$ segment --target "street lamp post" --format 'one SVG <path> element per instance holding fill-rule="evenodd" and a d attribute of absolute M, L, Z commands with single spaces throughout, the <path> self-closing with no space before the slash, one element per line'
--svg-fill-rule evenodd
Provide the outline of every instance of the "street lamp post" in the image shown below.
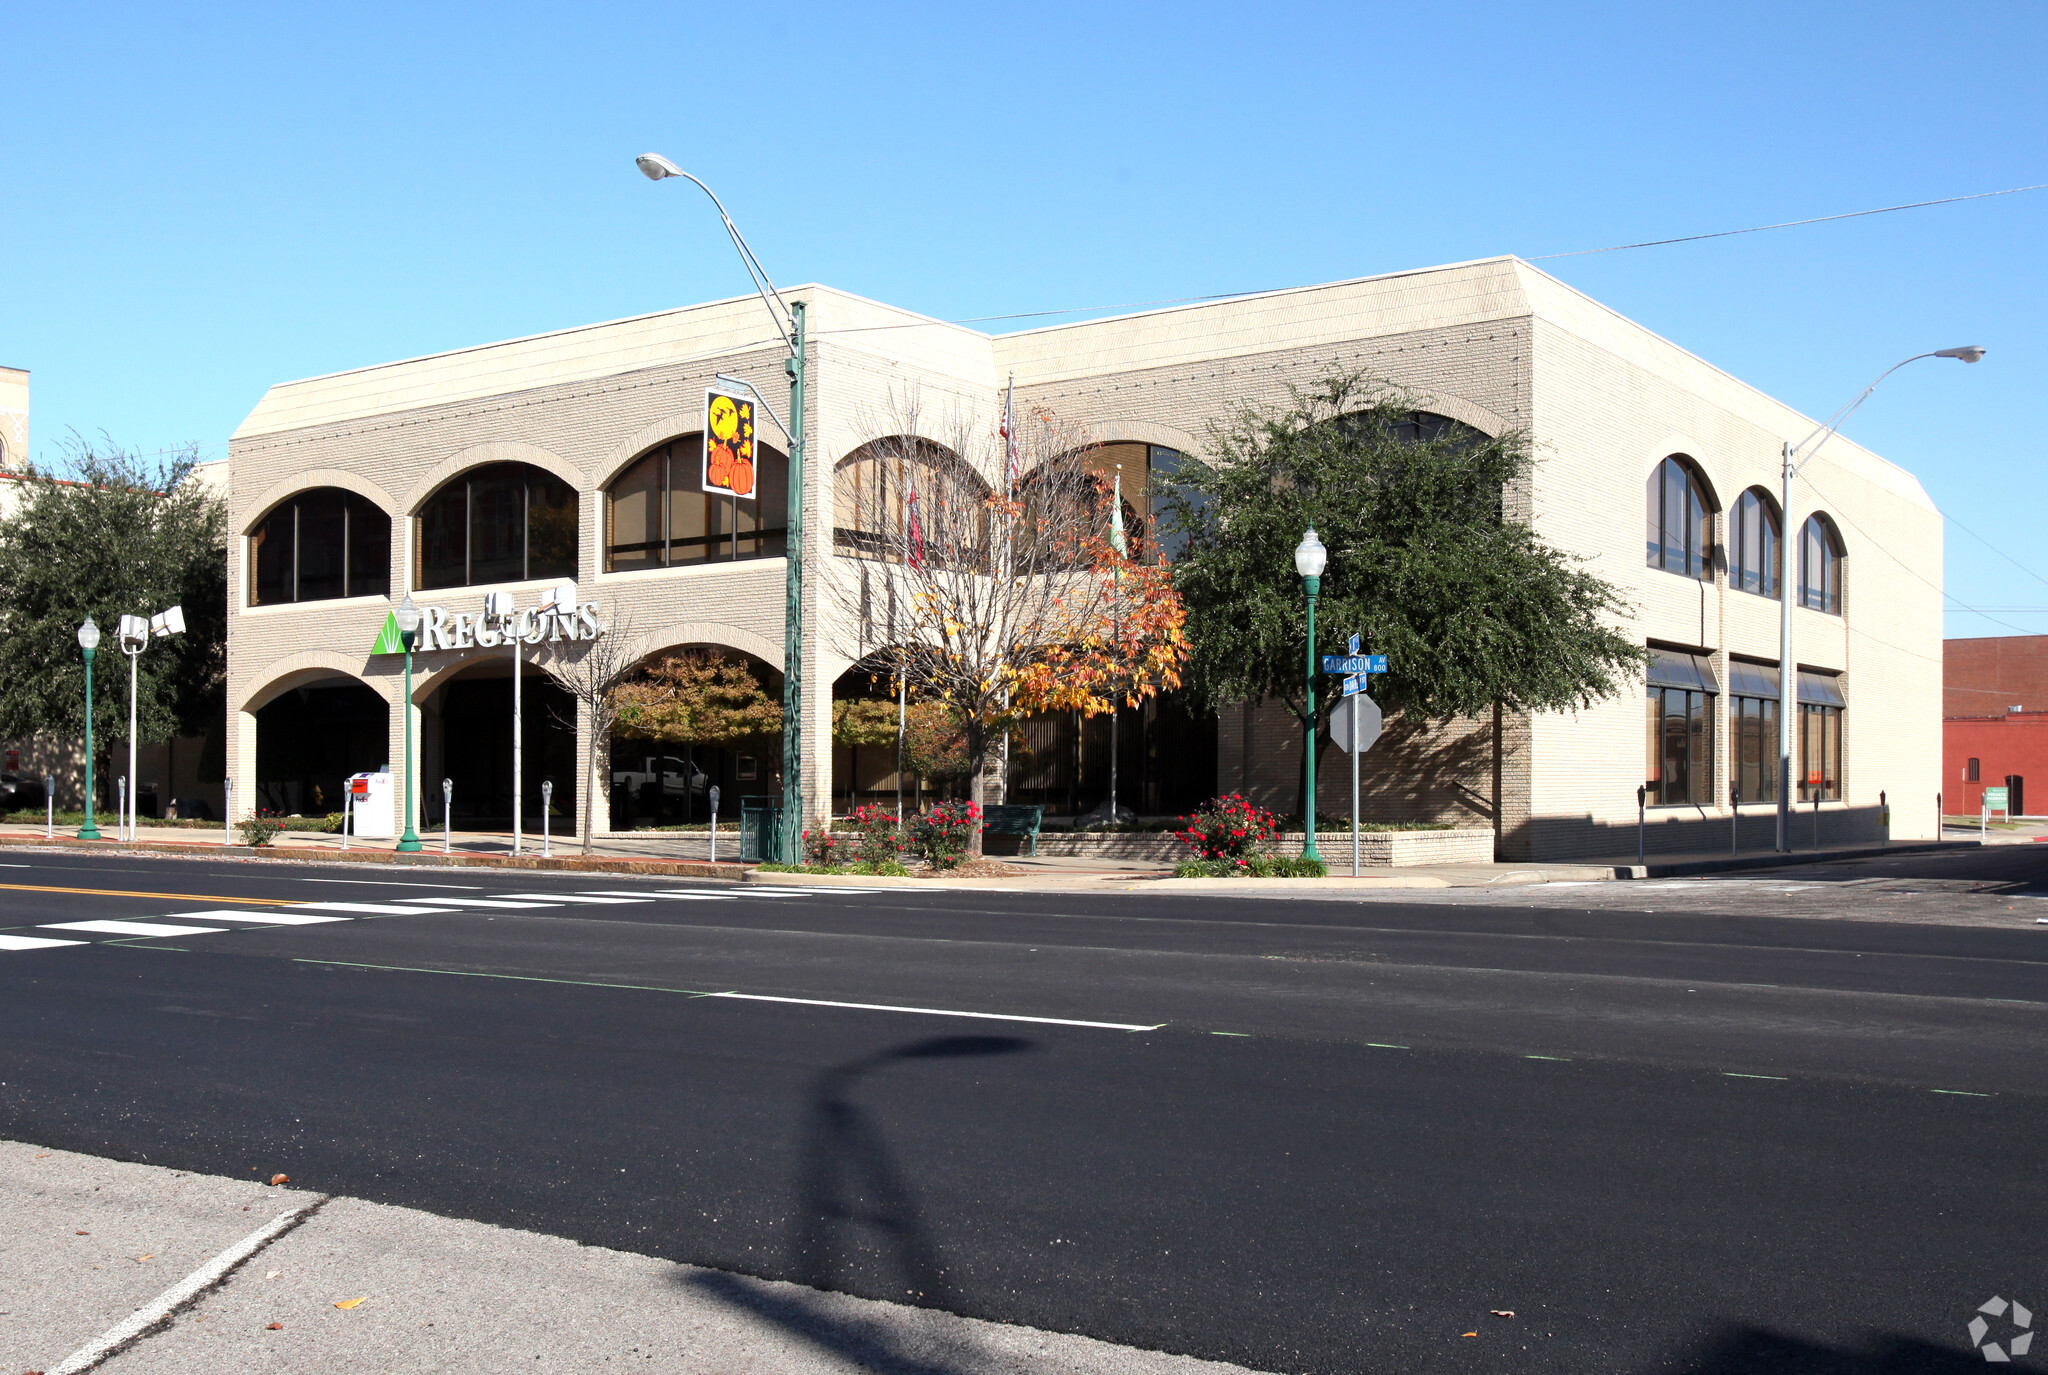
<path fill-rule="evenodd" d="M 85 670 L 85 766 L 84 821 L 77 837 L 83 839 L 98 839 L 102 837 L 95 820 L 93 762 L 93 704 L 92 665 L 102 634 L 89 615 L 76 633 L 83 655 Z"/>
<path fill-rule="evenodd" d="M 658 154 L 648 153 L 635 158 L 638 168 L 651 180 L 680 177 L 697 185 L 712 201 L 788 351 L 783 367 L 790 380 L 790 421 L 783 429 L 790 442 L 787 488 L 784 698 L 784 772 L 782 816 L 777 858 L 788 860 L 797 855 L 803 826 L 802 694 L 804 470 L 804 417 L 806 349 L 806 302 L 785 303 L 716 195 L 706 184 Z"/>
<path fill-rule="evenodd" d="M 1316 700 L 1315 683 L 1318 670 L 1315 630 L 1315 605 L 1320 589 L 1320 577 L 1327 563 L 1327 550 L 1311 526 L 1294 552 L 1295 567 L 1303 580 L 1306 603 L 1306 662 L 1304 751 L 1305 786 L 1303 859 L 1318 861 L 1322 859 L 1316 847 Z"/>
<path fill-rule="evenodd" d="M 1797 672 L 1792 645 L 1794 572 L 1793 553 L 1795 542 L 1802 542 L 1803 522 L 1796 527 L 1792 517 L 1792 482 L 1825 444 L 1888 376 L 1912 362 L 1931 357 L 1951 358 L 1973 365 L 1987 354 L 1982 346 L 1960 346 L 1914 355 L 1892 366 L 1797 445 L 1787 442 L 1782 447 L 1781 488 L 1781 517 L 1783 525 L 1779 542 L 1781 623 L 1780 630 L 1779 764 L 1775 850 L 1780 853 L 1790 853 L 1790 819 L 1793 778 L 1793 738 L 1797 708 Z"/>
<path fill-rule="evenodd" d="M 117 640 L 130 661 L 130 710 L 128 728 L 128 769 L 122 822 L 125 838 L 131 842 L 137 840 L 139 785 L 137 758 L 138 736 L 138 667 L 140 654 L 147 646 L 153 633 L 159 637 L 184 631 L 185 625 L 181 606 L 175 606 L 146 621 L 140 616 L 123 614 L 118 624 Z"/>
<path fill-rule="evenodd" d="M 421 619 L 420 611 L 408 593 L 394 612 L 404 651 L 404 695 L 402 701 L 402 712 L 404 724 L 404 746 L 402 786 L 404 797 L 404 826 L 402 835 L 395 849 L 400 852 L 419 852 L 423 848 L 414 828 L 413 750 L 411 701 L 412 659 Z"/>

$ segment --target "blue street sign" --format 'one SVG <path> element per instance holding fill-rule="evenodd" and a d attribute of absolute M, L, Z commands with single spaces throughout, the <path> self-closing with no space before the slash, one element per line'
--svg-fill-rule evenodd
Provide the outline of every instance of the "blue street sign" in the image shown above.
<path fill-rule="evenodd" d="M 1347 655 L 1354 656 L 1359 655 L 1361 647 L 1361 634 L 1354 633 L 1349 637 Z"/>
<path fill-rule="evenodd" d="M 1328 674 L 1384 674 L 1388 671 L 1386 655 L 1323 655 L 1321 661 L 1322 671 Z"/>
<path fill-rule="evenodd" d="M 1348 698 L 1364 689 L 1367 679 L 1367 675 L 1351 675 L 1344 678 L 1342 686 L 1342 696 Z"/>

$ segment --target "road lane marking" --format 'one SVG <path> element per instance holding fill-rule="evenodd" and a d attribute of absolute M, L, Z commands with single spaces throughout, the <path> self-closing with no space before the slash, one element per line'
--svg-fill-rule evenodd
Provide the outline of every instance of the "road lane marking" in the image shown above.
<path fill-rule="evenodd" d="M 630 897 L 581 893 L 556 893 L 552 894 L 505 894 L 506 897 L 524 901 L 602 905 L 622 905 L 655 901 L 651 896 Z"/>
<path fill-rule="evenodd" d="M 331 911 L 377 915 L 408 915 L 446 913 L 454 910 L 449 908 L 418 907 L 387 904 L 348 902 L 297 902 L 289 905 L 296 911 Z"/>
<path fill-rule="evenodd" d="M 1413 1048 L 1406 1045 L 1398 1045 L 1386 1043 L 1374 1043 L 1368 1042 L 1363 1044 L 1369 1047 L 1374 1048 L 1400 1049 L 1405 1050 Z"/>
<path fill-rule="evenodd" d="M 89 920 L 75 922 L 42 924 L 41 929 L 74 930 L 126 936 L 148 937 L 221 933 L 225 928 L 172 925 L 162 923 L 118 920 Z"/>
<path fill-rule="evenodd" d="M 1545 1055 L 1528 1054 L 1523 1057 L 1529 1059 L 1536 1060 L 1562 1062 L 1570 1062 L 1568 1057 L 1560 1057 Z"/>
<path fill-rule="evenodd" d="M 722 999 L 916 1014 L 1129 1031 L 1148 1031 L 1162 1028 L 1168 1024 L 1132 1024 L 928 1008 L 749 994 L 732 991 L 712 992 L 689 989 L 477 971 L 400 966 L 305 958 L 296 958 L 294 963 L 391 972 L 411 972 L 625 990 L 668 992 L 702 1000 Z"/>
<path fill-rule="evenodd" d="M 89 944 L 89 942 L 51 938 L 7 935 L 0 934 L 0 951 L 11 950 L 25 950 Z"/>
<path fill-rule="evenodd" d="M 561 905 L 557 902 L 547 901 L 518 901 L 498 899 L 451 897 L 421 899 L 401 899 L 404 904 L 443 904 L 449 907 L 530 910 Z M 414 907 L 403 907 L 396 910 L 422 910 Z"/>
<path fill-rule="evenodd" d="M 1147 1031 L 1161 1029 L 1167 1024 L 1123 1024 L 1110 1022 L 916 1007 L 752 994 L 727 991 L 705 995 L 711 998 L 823 1007 L 1016 1022 L 1126 1031 Z"/>
<path fill-rule="evenodd" d="M 1956 1096 L 1969 1096 L 1987 1098 L 1994 1096 L 1988 1093 L 1942 1089 L 1937 1088 L 1929 1090 L 1935 1093 Z"/>
<path fill-rule="evenodd" d="M 1789 1076 L 1779 1076 L 1734 1072 L 1721 1072 L 1726 1077 L 1738 1077 L 1748 1079 L 1778 1081 L 1786 1081 Z"/>
<path fill-rule="evenodd" d="M 258 913 L 224 909 L 205 911 L 160 914 L 167 918 L 246 922 L 267 925 L 298 926 L 352 920 L 348 917 L 284 912 L 266 912 Z"/>
<path fill-rule="evenodd" d="M 143 898 L 178 901 L 210 901 L 269 906 L 292 906 L 296 901 L 292 899 L 127 890 L 108 890 L 62 886 L 0 884 L 0 890 L 13 891 L 25 891 L 100 896 Z"/>
<path fill-rule="evenodd" d="M 157 1325 L 219 1283 L 240 1264 L 310 1216 L 329 1200 L 324 1194 L 280 1216 L 232 1246 L 134 1312 L 126 1320 L 50 1368 L 49 1375 L 77 1375 L 92 1368 L 112 1352 Z"/>

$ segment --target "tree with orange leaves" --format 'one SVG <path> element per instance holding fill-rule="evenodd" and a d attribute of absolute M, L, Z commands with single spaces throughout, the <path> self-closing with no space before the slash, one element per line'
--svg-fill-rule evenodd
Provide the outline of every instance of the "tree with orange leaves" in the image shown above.
<path fill-rule="evenodd" d="M 1080 460 L 1090 442 L 1042 413 L 1017 437 L 1019 480 L 993 485 L 981 474 L 1006 472 L 995 438 L 962 421 L 945 427 L 948 443 L 934 442 L 913 401 L 870 430 L 881 435 L 840 463 L 835 493 L 835 566 L 831 581 L 845 653 L 904 685 L 911 697 L 944 703 L 963 725 L 971 798 L 982 804 L 988 763 L 1007 728 L 1033 712 L 1056 710 L 1098 715 L 1177 687 L 1186 657 L 1183 610 L 1169 568 L 1134 561 L 1112 536 L 1121 527 L 1115 493 Z"/>

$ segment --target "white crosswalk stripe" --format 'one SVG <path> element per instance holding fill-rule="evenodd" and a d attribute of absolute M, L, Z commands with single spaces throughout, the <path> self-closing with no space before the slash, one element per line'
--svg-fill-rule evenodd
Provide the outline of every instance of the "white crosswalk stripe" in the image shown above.
<path fill-rule="evenodd" d="M 635 892 L 620 890 L 594 890 L 577 896 L 646 899 L 652 897 L 710 900 L 729 900 L 737 894 L 713 890 L 642 890 Z"/>
<path fill-rule="evenodd" d="M 349 921 L 351 917 L 267 910 L 217 909 L 208 911 L 162 914 L 182 920 L 187 919 L 217 921 L 227 920 L 265 925 L 298 926 Z"/>
<path fill-rule="evenodd" d="M 452 897 L 439 897 L 428 899 L 404 899 L 405 904 L 436 905 L 449 907 L 527 910 L 556 906 L 561 904 L 554 901 L 516 901 L 512 900 Z M 400 910 L 420 911 L 419 907 L 409 907 Z"/>
<path fill-rule="evenodd" d="M 415 915 L 423 913 L 444 913 L 454 910 L 446 907 L 425 907 L 359 902 L 311 902 L 292 904 L 291 911 L 329 911 L 373 915 Z"/>
<path fill-rule="evenodd" d="M 73 930 L 116 935 L 154 937 L 221 933 L 226 928 L 197 926 L 172 925 L 161 922 L 102 919 L 73 922 L 43 924 L 39 929 L 60 930 Z"/>
<path fill-rule="evenodd" d="M 506 897 L 538 903 L 546 902 L 575 905 L 589 904 L 594 905 L 632 904 L 653 901 L 652 896 L 635 896 L 601 895 L 590 893 L 555 893 L 551 894 L 507 894 Z"/>
<path fill-rule="evenodd" d="M 88 944 L 89 942 L 53 938 L 20 936 L 0 934 L 0 951 L 11 950 L 27 950 Z"/>

